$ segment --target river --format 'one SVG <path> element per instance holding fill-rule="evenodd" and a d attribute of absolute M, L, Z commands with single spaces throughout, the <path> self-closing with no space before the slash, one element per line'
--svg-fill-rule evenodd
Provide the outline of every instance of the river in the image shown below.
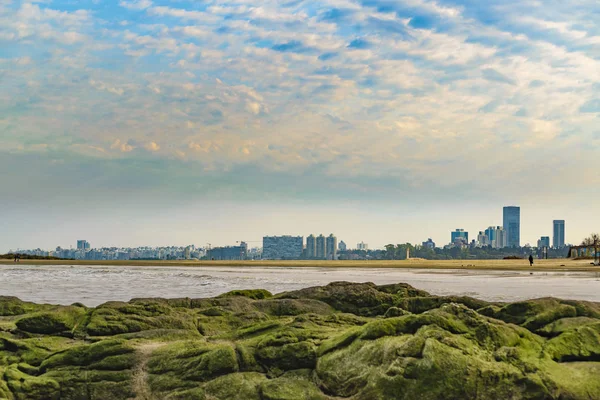
<path fill-rule="evenodd" d="M 133 266 L 46 266 L 21 264 L 0 266 L 0 295 L 16 296 L 24 300 L 40 303 L 65 304 L 80 302 L 88 306 L 96 306 L 110 300 L 126 301 L 138 297 L 162 297 L 166 298 L 183 297 L 212 297 L 234 289 L 264 288 L 274 293 L 321 285 L 336 281 L 371 282 L 378 284 L 405 282 L 436 295 L 465 295 L 491 301 L 513 301 L 550 296 L 565 299 L 574 299 L 600 302 L 600 272 L 555 272 L 452 270 L 399 269 L 381 268 L 294 268 L 272 267 L 185 267 Z"/>

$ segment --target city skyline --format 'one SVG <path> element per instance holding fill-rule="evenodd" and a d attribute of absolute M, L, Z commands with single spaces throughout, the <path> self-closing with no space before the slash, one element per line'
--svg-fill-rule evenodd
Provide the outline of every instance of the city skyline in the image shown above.
<path fill-rule="evenodd" d="M 305 249 L 309 257 L 324 258 L 331 253 L 331 246 L 337 249 L 338 238 L 332 234 L 326 237 L 322 234 L 316 236 L 312 233 L 306 236 Z M 482 245 L 481 240 L 483 236 L 487 246 L 497 247 L 495 235 L 496 237 L 498 229 L 502 229 L 505 237 L 498 242 L 498 247 L 511 247 L 515 245 L 508 242 L 508 231 L 501 226 L 490 226 L 475 235 L 471 234 L 473 239 L 478 245 Z M 552 247 L 562 247 L 567 244 L 577 244 L 580 242 L 566 242 L 565 237 L 565 220 L 552 220 Z M 520 236 L 520 206 L 503 206 L 503 219 L 505 223 L 517 223 Z M 255 243 L 262 241 L 264 247 L 265 239 L 278 241 L 283 239 L 293 241 L 297 239 L 304 244 L 304 236 L 295 236 L 287 234 L 279 235 L 263 235 L 261 240 L 250 240 L 234 241 L 249 247 L 246 242 Z M 454 244 L 456 238 L 462 237 L 465 244 L 469 244 L 469 231 L 462 228 L 458 228 L 451 231 L 450 245 Z M 212 243 L 206 242 L 206 246 L 198 245 L 199 248 L 205 247 L 209 249 L 213 247 L 230 247 L 232 242 L 226 243 Z M 90 243 L 86 240 L 77 240 L 76 249 L 90 249 Z M 533 247 L 539 247 L 540 241 L 539 237 L 534 243 L 522 243 L 519 247 L 529 245 Z M 128 248 L 126 247 L 143 247 L 147 245 L 135 246 L 109 245 L 96 248 L 111 247 Z M 369 245 L 362 241 L 354 247 L 348 247 L 354 249 L 360 248 L 361 244 Z M 420 241 L 406 241 L 414 245 L 418 245 Z M 369 248 L 382 249 L 385 245 L 380 246 L 372 246 Z M 448 242 L 441 241 L 441 248 Z M 550 237 L 541 235 L 542 240 Z M 163 247 L 163 243 L 154 247 Z M 23 250 L 30 248 L 21 247 Z M 330 246 L 330 238 L 333 240 Z M 272 246 L 278 246 L 273 242 Z M 556 238 L 557 234 L 562 236 Z M 385 244 L 393 243 L 389 241 Z M 32 248 L 42 248 L 38 246 Z"/>

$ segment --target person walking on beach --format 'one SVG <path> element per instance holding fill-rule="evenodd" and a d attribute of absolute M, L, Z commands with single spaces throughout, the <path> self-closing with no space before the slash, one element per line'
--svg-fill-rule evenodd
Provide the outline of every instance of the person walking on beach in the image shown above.
<path fill-rule="evenodd" d="M 534 261 L 533 257 L 531 254 L 529 257 L 530 266 L 532 266 Z"/>

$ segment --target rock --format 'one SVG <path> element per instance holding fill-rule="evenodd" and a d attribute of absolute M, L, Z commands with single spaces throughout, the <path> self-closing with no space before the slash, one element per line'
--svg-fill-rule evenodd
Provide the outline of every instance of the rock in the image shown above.
<path fill-rule="evenodd" d="M 0 334 L 0 398 L 44 400 L 125 399 L 141 398 L 180 399 L 320 400 L 344 398 L 376 400 L 399 399 L 600 399 L 600 304 L 547 298 L 506 304 L 490 303 L 467 297 L 434 296 L 405 284 L 382 285 L 340 282 L 276 295 L 260 290 L 234 291 L 212 299 L 135 299 L 129 302 L 111 302 L 89 309 L 77 304 L 65 307 L 27 303 L 14 298 L 0 298 L 0 309 L 7 327 Z"/>

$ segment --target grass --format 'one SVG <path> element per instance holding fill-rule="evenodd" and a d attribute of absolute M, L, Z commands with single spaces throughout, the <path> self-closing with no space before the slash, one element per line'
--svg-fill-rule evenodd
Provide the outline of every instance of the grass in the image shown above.
<path fill-rule="evenodd" d="M 291 268 L 304 267 L 327 268 L 399 268 L 408 269 L 412 268 L 442 270 L 446 269 L 528 271 L 578 271 L 583 272 L 596 271 L 600 272 L 600 267 L 591 265 L 591 260 L 555 259 L 535 260 L 533 267 L 529 267 L 528 260 L 431 260 L 411 259 L 409 260 L 358 260 L 338 261 L 316 260 L 295 260 L 291 261 L 271 260 L 239 261 L 213 261 L 185 260 L 169 261 L 165 260 L 157 261 L 103 261 L 81 260 L 23 260 L 20 264 L 16 264 L 11 260 L 0 260 L 0 265 L 61 265 L 142 266 L 167 267 L 171 266 L 178 267 L 184 266 L 193 267 L 286 267 Z"/>

